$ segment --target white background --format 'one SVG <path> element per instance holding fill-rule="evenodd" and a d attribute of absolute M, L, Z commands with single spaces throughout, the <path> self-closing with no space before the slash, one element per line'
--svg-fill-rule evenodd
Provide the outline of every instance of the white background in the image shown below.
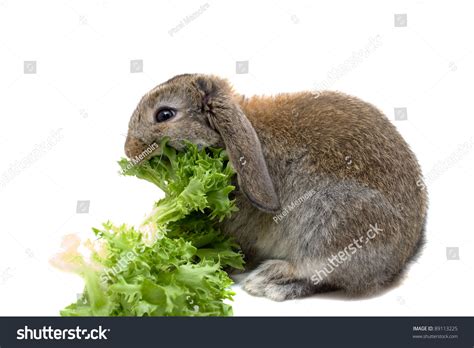
<path fill-rule="evenodd" d="M 474 252 L 472 220 L 473 174 L 473 38 L 472 2 L 400 1 L 207 1 L 200 2 L 154 1 L 50 1 L 0 0 L 0 315 L 55 315 L 82 291 L 82 279 L 60 272 L 48 266 L 48 259 L 58 250 L 61 236 L 70 232 L 91 237 L 91 227 L 109 219 L 116 223 L 138 224 L 161 193 L 149 183 L 119 176 L 116 162 L 122 155 L 128 120 L 140 97 L 151 88 L 176 74 L 190 72 L 213 73 L 229 78 L 238 91 L 247 95 L 309 90 L 321 86 L 359 96 L 381 108 L 397 127 L 417 155 L 427 179 L 430 201 L 426 248 L 401 285 L 377 297 L 360 300 L 348 300 L 332 295 L 320 295 L 307 299 L 277 303 L 248 295 L 237 286 L 233 312 L 240 315 L 472 315 Z M 76 214 L 77 200 L 90 200 L 90 213 Z M 354 61 L 354 54 L 367 48 L 376 36 L 380 44 Z M 143 60 L 143 72 L 130 73 L 130 60 Z M 36 73 L 24 74 L 24 61 L 36 61 Z M 395 120 L 395 108 L 406 108 L 407 120 Z M 202 11 L 186 25 L 180 24 L 186 16 L 191 16 L 202 7 Z M 236 61 L 248 61 L 248 74 L 241 64 L 236 71 Z M 406 27 L 402 17 L 395 23 L 394 14 L 407 14 Z M 455 247 L 448 254 L 460 260 L 447 260 L 447 247 Z M 27 63 L 27 72 L 34 72 L 33 67 Z"/>

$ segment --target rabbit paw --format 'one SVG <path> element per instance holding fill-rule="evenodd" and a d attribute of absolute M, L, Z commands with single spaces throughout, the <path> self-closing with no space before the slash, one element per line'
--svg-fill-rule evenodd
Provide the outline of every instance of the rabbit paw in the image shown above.
<path fill-rule="evenodd" d="M 296 278 L 293 266 L 289 262 L 282 260 L 267 260 L 256 269 L 250 273 L 248 277 L 244 280 L 243 287 L 247 292 L 255 296 L 263 296 L 276 301 L 282 301 L 296 298 L 311 294 L 312 290 L 312 286 L 309 282 L 302 280 Z"/>

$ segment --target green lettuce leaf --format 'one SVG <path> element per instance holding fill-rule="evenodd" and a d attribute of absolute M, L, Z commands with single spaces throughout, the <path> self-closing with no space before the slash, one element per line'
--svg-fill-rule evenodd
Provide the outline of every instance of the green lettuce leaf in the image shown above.
<path fill-rule="evenodd" d="M 64 252 L 52 260 L 54 265 L 81 275 L 85 283 L 84 291 L 80 298 L 60 312 L 62 316 L 221 316 L 232 315 L 232 307 L 227 303 L 235 295 L 229 288 L 232 283 L 224 268 L 243 269 L 243 256 L 237 244 L 219 231 L 218 224 L 237 210 L 234 202 L 229 196 L 234 188 L 231 183 L 235 173 L 224 150 L 211 148 L 201 149 L 189 142 L 185 151 L 179 152 L 168 146 L 165 139 L 160 145 L 161 155 L 136 164 L 126 159 L 118 161 L 123 174 L 150 181 L 164 191 L 165 197 L 156 203 L 153 210 L 138 229 L 124 224 L 117 227 L 110 222 L 104 223 L 101 229 L 93 229 L 96 240 L 87 244 L 91 252 L 88 260 L 78 252 L 78 241 L 73 239 L 63 245 Z"/>

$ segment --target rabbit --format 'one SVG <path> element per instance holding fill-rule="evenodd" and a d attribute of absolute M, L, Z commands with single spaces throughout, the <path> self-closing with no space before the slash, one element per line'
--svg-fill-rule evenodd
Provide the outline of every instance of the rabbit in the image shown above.
<path fill-rule="evenodd" d="M 405 141 L 388 119 L 375 107 L 355 97 L 332 91 L 290 93 L 273 96 L 255 96 L 248 98 L 235 92 L 227 80 L 213 75 L 197 74 L 183 74 L 174 77 L 152 89 L 142 98 L 130 119 L 125 148 L 126 155 L 131 158 L 138 156 L 152 144 L 158 144 L 163 137 L 169 137 L 169 146 L 182 151 L 185 140 L 204 147 L 224 147 L 237 174 L 235 200 L 239 210 L 219 226 L 223 233 L 232 236 L 241 247 L 250 270 L 241 285 L 248 293 L 278 301 L 298 298 L 329 291 L 338 291 L 349 298 L 376 294 L 401 278 L 408 264 L 420 254 L 424 241 L 424 229 L 427 212 L 427 192 L 417 160 Z"/>

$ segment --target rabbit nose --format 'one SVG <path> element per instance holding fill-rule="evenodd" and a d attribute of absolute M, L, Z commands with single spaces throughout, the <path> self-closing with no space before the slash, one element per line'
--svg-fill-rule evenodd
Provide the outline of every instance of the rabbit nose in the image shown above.
<path fill-rule="evenodd" d="M 142 154 L 147 147 L 147 144 L 140 140 L 132 136 L 128 135 L 126 139 L 125 146 L 125 153 L 127 157 L 131 159 L 136 157 Z"/>

